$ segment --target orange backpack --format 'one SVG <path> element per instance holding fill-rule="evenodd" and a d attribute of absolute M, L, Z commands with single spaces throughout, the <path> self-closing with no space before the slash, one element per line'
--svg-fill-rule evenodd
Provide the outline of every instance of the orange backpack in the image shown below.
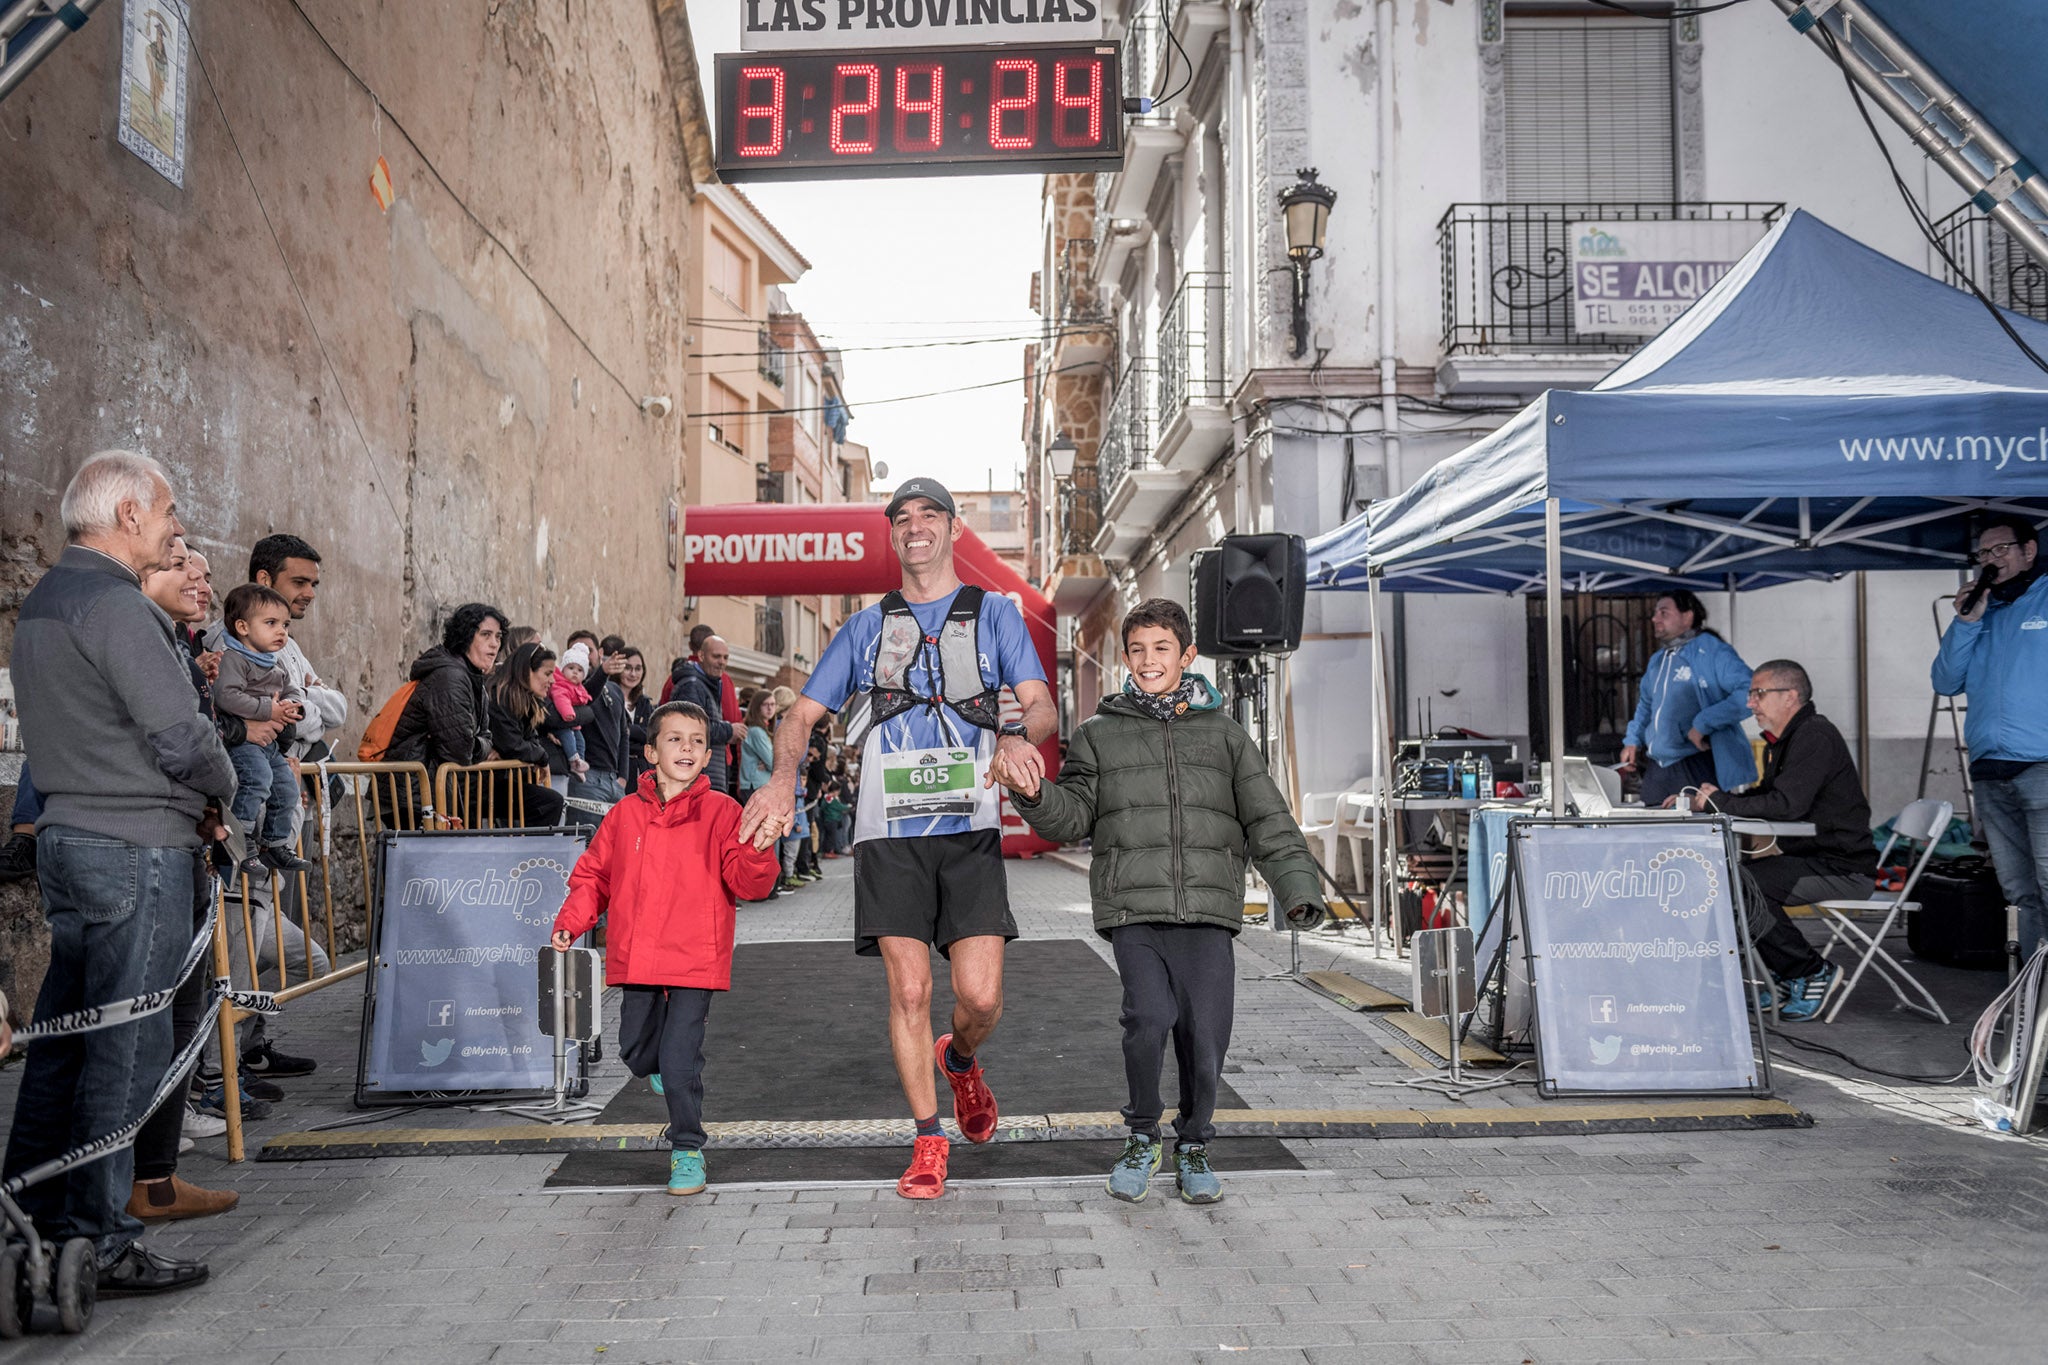
<path fill-rule="evenodd" d="M 390 748 L 398 723 L 418 686 L 417 681 L 408 681 L 401 686 L 383 705 L 369 723 L 359 744 L 357 755 L 358 761 L 368 763 L 383 762 Z"/>

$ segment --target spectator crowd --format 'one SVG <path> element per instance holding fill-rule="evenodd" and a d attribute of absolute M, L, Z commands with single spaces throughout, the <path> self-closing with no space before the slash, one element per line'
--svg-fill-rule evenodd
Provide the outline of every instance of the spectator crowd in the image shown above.
<path fill-rule="evenodd" d="M 298 872 L 314 866 L 302 857 L 309 811 L 339 799 L 341 784 L 317 780 L 349 721 L 347 696 L 325 680 L 297 637 L 321 590 L 321 553 L 296 534 L 269 534 L 251 548 L 247 577 L 217 603 L 212 564 L 188 543 L 166 470 L 148 456 L 109 450 L 85 460 L 61 497 L 67 547 L 21 605 L 11 662 L 26 754 L 0 859 L 0 882 L 37 880 L 51 939 L 50 961 L 33 1013 L 39 1021 L 177 986 L 171 1004 L 119 1026 L 46 1038 L 28 1051 L 0 1178 L 9 1179 L 137 1120 L 205 1017 L 209 956 L 179 984 L 172 980 L 206 921 L 216 875 L 246 888 L 253 913 L 226 916 L 232 962 L 325 976 L 330 961 L 292 920 Z M 595 826 L 646 771 L 647 724 L 658 702 L 693 701 L 712 718 L 710 777 L 716 787 L 743 799 L 768 780 L 778 719 L 795 701 L 788 687 L 736 687 L 727 644 L 703 625 L 653 689 L 645 655 L 620 636 L 573 629 L 557 652 L 541 628 L 515 625 L 496 605 L 459 605 L 367 728 L 356 758 L 440 766 L 509 758 L 529 767 L 495 772 L 494 810 L 519 812 L 528 827 Z M 128 1148 L 27 1187 L 18 1199 L 44 1238 L 93 1240 L 100 1298 L 156 1293 L 202 1282 L 207 1266 L 161 1254 L 140 1240 L 146 1223 L 224 1213 L 238 1196 L 193 1185 L 176 1172 L 181 1149 L 224 1131 L 227 1097 L 218 1055 L 201 1060 L 186 1091 L 155 1108 Z M 767 898 L 786 896 L 820 877 L 820 859 L 847 855 L 858 772 L 822 722 L 808 740 L 795 830 L 780 841 L 781 874 Z M 260 1013 L 244 1021 L 236 1041 L 242 1115 L 260 1119 L 286 1094 L 277 1081 L 314 1072 L 317 1063 L 274 1047 Z"/>

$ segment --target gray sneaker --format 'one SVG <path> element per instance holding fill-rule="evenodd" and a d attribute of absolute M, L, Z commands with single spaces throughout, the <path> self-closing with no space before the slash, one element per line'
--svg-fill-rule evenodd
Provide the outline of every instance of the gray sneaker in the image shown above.
<path fill-rule="evenodd" d="M 1220 1181 L 1210 1167 L 1205 1145 L 1195 1144 L 1175 1149 L 1177 1180 L 1181 1200 L 1193 1204 L 1207 1204 L 1219 1201 L 1222 1197 Z"/>
<path fill-rule="evenodd" d="M 1147 1194 L 1151 1177 L 1163 1161 L 1163 1148 L 1159 1141 L 1134 1133 L 1128 1139 L 1123 1152 L 1113 1167 L 1106 1185 L 1107 1192 L 1118 1200 L 1134 1203 L 1142 1202 Z"/>

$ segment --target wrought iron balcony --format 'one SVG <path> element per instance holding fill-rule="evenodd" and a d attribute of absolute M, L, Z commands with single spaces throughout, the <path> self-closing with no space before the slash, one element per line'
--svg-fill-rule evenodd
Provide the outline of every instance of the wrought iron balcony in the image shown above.
<path fill-rule="evenodd" d="M 1967 205 L 1933 224 L 1946 253 L 1960 268 L 1961 274 L 1944 263 L 1943 274 L 1947 283 L 1959 288 L 1967 288 L 1972 283 L 1997 306 L 2048 322 L 2048 269 L 2037 261 L 1996 222 Z"/>
<path fill-rule="evenodd" d="M 1152 412 L 1154 377 L 1150 363 L 1141 358 L 1127 365 L 1120 376 L 1105 417 L 1097 458 L 1098 486 L 1105 493 L 1113 493 L 1119 481 L 1132 471 L 1151 466 L 1153 435 Z"/>
<path fill-rule="evenodd" d="M 1073 480 L 1060 487 L 1058 505 L 1060 555 L 1064 557 L 1090 554 L 1101 521 L 1102 497 L 1095 467 L 1080 466 L 1075 469 Z"/>
<path fill-rule="evenodd" d="M 758 331 L 759 361 L 759 371 L 761 376 L 780 387 L 785 384 L 789 350 L 774 340 L 766 328 Z"/>
<path fill-rule="evenodd" d="M 1572 224 L 1582 222 L 1705 220 L 1772 222 L 1785 211 L 1782 203 L 1742 202 L 1647 203 L 1559 202 L 1551 203 L 1453 203 L 1439 222 L 1445 355 L 1480 352 L 1630 352 L 1644 341 L 1636 335 L 1581 333 L 1575 327 L 1570 265 Z"/>
<path fill-rule="evenodd" d="M 1162 432 L 1192 403 L 1219 407 L 1224 401 L 1222 334 L 1225 316 L 1225 279 L 1219 272 L 1190 272 L 1183 277 L 1164 313 L 1158 336 L 1158 419 Z"/>
<path fill-rule="evenodd" d="M 757 604 L 755 608 L 755 649 L 760 653 L 779 658 L 785 654 L 786 639 L 784 611 L 781 607 Z"/>

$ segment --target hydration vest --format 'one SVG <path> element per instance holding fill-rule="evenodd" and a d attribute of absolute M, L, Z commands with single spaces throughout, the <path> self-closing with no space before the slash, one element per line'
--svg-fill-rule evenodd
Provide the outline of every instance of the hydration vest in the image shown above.
<path fill-rule="evenodd" d="M 869 725 L 879 724 L 920 704 L 936 709 L 943 703 L 971 725 L 995 731 L 1000 724 L 998 688 L 983 686 L 978 641 L 978 619 L 986 590 L 969 584 L 959 590 L 937 635 L 926 635 L 900 591 L 892 591 L 881 600 L 882 621 L 874 658 Z M 922 696 L 908 688 L 912 669 L 921 659 L 937 682 L 937 695 Z"/>

